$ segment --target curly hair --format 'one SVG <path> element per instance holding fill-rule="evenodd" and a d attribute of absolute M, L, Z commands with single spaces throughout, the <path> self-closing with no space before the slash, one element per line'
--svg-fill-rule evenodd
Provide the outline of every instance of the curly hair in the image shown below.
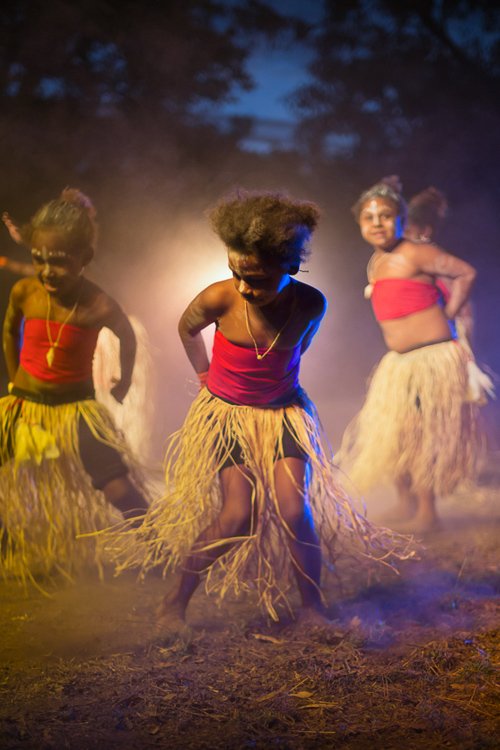
<path fill-rule="evenodd" d="M 418 227 L 423 228 L 427 226 L 434 228 L 445 218 L 448 210 L 448 203 L 445 194 L 431 185 L 411 198 L 408 204 L 408 222 Z"/>
<path fill-rule="evenodd" d="M 67 187 L 62 192 L 59 198 L 53 200 L 41 206 L 21 232 L 23 239 L 29 246 L 32 242 L 33 233 L 41 229 L 57 229 L 65 235 L 68 251 L 75 254 L 80 253 L 92 257 L 97 240 L 96 211 L 90 198 L 77 189 Z"/>
<path fill-rule="evenodd" d="M 274 262 L 291 264 L 298 267 L 308 254 L 308 243 L 321 215 L 318 206 L 311 202 L 296 200 L 283 193 L 262 191 L 248 191 L 239 189 L 220 200 L 208 213 L 213 230 L 228 248 L 247 254 L 255 254 L 264 259 Z"/>
<path fill-rule="evenodd" d="M 392 175 L 383 178 L 374 185 L 363 192 L 353 206 L 351 210 L 355 218 L 358 222 L 363 205 L 370 200 L 378 197 L 390 200 L 396 206 L 398 214 L 402 219 L 404 224 L 407 220 L 408 208 L 402 194 L 402 185 L 398 175 Z"/>

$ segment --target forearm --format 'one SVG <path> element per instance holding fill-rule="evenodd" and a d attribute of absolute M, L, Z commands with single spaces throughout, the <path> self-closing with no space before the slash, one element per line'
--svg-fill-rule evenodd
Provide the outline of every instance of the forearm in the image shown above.
<path fill-rule="evenodd" d="M 196 373 L 200 374 L 206 372 L 209 368 L 209 360 L 204 340 L 201 333 L 191 334 L 180 328 L 179 331 L 182 343 L 188 358 Z"/>
<path fill-rule="evenodd" d="M 5 256 L 0 256 L 0 269 L 2 268 L 16 274 L 23 276 L 31 276 L 35 275 L 35 271 L 33 266 L 29 263 L 25 263 L 20 261 L 13 260 Z"/>
<path fill-rule="evenodd" d="M 471 292 L 475 277 L 475 274 L 468 276 L 454 278 L 451 285 L 450 296 L 444 310 L 446 316 L 450 319 L 454 319 L 468 300 Z"/>
<path fill-rule="evenodd" d="M 135 337 L 129 337 L 125 340 L 120 341 L 120 364 L 121 376 L 120 381 L 122 385 L 130 386 L 135 362 L 137 346 L 136 342 Z"/>
<path fill-rule="evenodd" d="M 463 331 L 468 340 L 471 344 L 473 343 L 474 323 L 474 316 L 471 302 L 469 299 L 462 307 L 457 317 L 457 326 L 459 321 Z"/>

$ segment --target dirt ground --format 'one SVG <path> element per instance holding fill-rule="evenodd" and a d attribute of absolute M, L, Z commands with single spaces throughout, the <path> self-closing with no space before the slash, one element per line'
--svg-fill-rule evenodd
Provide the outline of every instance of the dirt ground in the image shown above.
<path fill-rule="evenodd" d="M 327 589 L 327 597 L 339 607 L 340 617 L 328 628 L 299 628 L 289 620 L 270 625 L 256 610 L 251 598 L 227 601 L 220 608 L 201 590 L 195 594 L 189 613 L 193 637 L 167 643 L 154 636 L 153 612 L 168 583 L 152 576 L 140 584 L 132 575 L 104 581 L 89 579 L 57 588 L 50 599 L 34 591 L 24 592 L 12 582 L 1 583 L 0 747 L 45 750 L 92 748 L 150 748 L 292 750 L 315 748 L 434 750 L 445 748 L 492 750 L 500 746 L 499 653 L 499 622 L 500 456 L 493 456 L 476 489 L 441 501 L 444 530 L 425 539 L 426 550 L 420 561 L 404 563 L 399 577 L 389 572 L 368 587 L 357 570 L 343 571 L 344 590 Z"/>

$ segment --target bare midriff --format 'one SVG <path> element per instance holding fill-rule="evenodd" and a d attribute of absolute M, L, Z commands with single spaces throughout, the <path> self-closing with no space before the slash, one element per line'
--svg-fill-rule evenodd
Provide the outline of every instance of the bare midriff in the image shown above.
<path fill-rule="evenodd" d="M 401 353 L 429 344 L 452 339 L 447 318 L 440 306 L 435 305 L 424 310 L 399 318 L 379 322 L 386 345 L 391 350 Z"/>
<path fill-rule="evenodd" d="M 51 381 L 45 381 L 35 377 L 19 366 L 14 379 L 14 386 L 24 390 L 36 393 L 57 393 L 61 394 L 74 392 L 76 388 L 84 390 L 88 387 L 89 392 L 92 392 L 93 388 L 92 380 L 77 382 L 63 383 L 59 383 Z"/>

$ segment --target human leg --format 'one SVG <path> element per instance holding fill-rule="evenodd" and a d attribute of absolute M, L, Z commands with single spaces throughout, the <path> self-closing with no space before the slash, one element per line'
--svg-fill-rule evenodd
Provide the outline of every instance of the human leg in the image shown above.
<path fill-rule="evenodd" d="M 225 468 L 221 473 L 220 478 L 223 503 L 219 516 L 199 535 L 184 562 L 175 586 L 164 598 L 158 612 L 160 619 L 177 619 L 183 621 L 189 602 L 201 579 L 201 575 L 211 564 L 228 550 L 233 542 L 224 543 L 224 540 L 230 540 L 237 536 L 246 535 L 251 531 L 252 505 L 252 489 L 251 478 L 248 471 L 242 465 Z"/>
<path fill-rule="evenodd" d="M 417 502 L 417 509 L 411 525 L 411 530 L 416 533 L 426 533 L 437 530 L 441 527 L 441 523 L 436 511 L 436 501 L 435 494 L 432 489 L 427 489 L 416 492 Z"/>
<path fill-rule="evenodd" d="M 106 500 L 120 511 L 126 520 L 138 517 L 142 517 L 147 510 L 148 504 L 146 500 L 142 494 L 132 482 L 127 474 L 110 480 L 101 488 Z"/>
<path fill-rule="evenodd" d="M 141 492 L 130 479 L 128 468 L 118 450 L 109 444 L 99 441 L 84 419 L 80 418 L 78 426 L 79 448 L 82 464 L 91 478 L 94 487 L 102 491 L 107 501 L 121 512 L 125 519 L 130 519 L 144 515 L 148 507 L 148 503 Z"/>
<path fill-rule="evenodd" d="M 323 610 L 323 606 L 320 588 L 320 582 L 322 558 L 320 545 L 314 526 L 312 515 L 307 503 L 306 475 L 307 463 L 303 459 L 288 457 L 277 461 L 275 467 L 275 483 L 280 515 L 285 524 L 288 534 L 288 543 L 294 566 L 294 570 L 303 608 L 308 609 Z"/>
<path fill-rule="evenodd" d="M 407 521 L 415 516 L 417 509 L 418 499 L 416 494 L 412 487 L 412 481 L 409 473 L 405 473 L 395 478 L 395 484 L 397 492 L 397 504 L 391 515 L 391 519 L 395 521 Z"/>

